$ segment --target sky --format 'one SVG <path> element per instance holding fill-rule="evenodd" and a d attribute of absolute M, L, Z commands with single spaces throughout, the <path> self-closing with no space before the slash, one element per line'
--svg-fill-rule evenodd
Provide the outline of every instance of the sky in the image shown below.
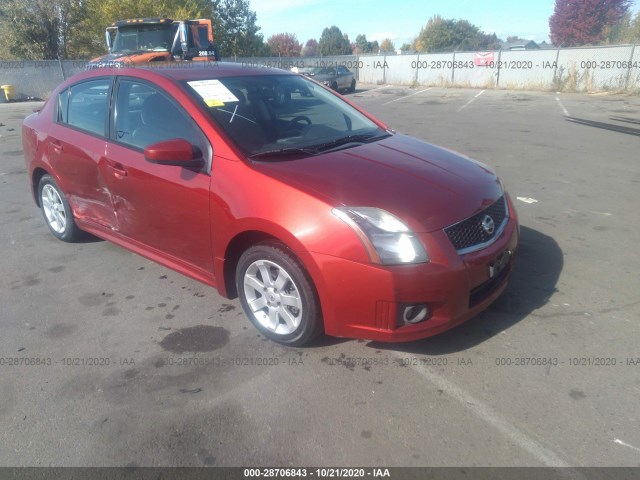
<path fill-rule="evenodd" d="M 335 25 L 353 41 L 358 34 L 365 34 L 368 41 L 391 39 L 398 49 L 403 43 L 411 43 L 431 16 L 439 15 L 445 18 L 466 19 L 486 33 L 494 33 L 503 40 L 514 35 L 539 42 L 549 41 L 548 19 L 553 13 L 555 0 L 492 0 L 274 0 L 250 0 L 251 9 L 257 13 L 257 23 L 266 41 L 271 35 L 285 32 L 295 34 L 302 45 L 310 38 L 319 39 L 324 28 Z M 638 12 L 640 0 L 635 0 L 630 10 Z"/>

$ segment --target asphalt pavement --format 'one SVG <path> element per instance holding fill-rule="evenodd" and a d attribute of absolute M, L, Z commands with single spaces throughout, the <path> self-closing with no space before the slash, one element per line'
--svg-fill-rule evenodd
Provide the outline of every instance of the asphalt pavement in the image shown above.
<path fill-rule="evenodd" d="M 238 300 L 226 300 L 208 287 L 102 240 L 65 245 L 50 235 L 30 195 L 21 146 L 20 122 L 38 103 L 0 104 L 0 326 L 0 466 L 459 466 L 640 466 L 640 299 L 640 98 L 635 96 L 402 87 L 370 85 L 346 96 L 397 130 L 449 148 L 487 163 L 499 173 L 520 214 L 522 239 L 514 274 L 506 292 L 487 312 L 440 336 L 404 345 L 326 337 L 309 348 L 285 348 L 261 337 L 242 313 Z"/>

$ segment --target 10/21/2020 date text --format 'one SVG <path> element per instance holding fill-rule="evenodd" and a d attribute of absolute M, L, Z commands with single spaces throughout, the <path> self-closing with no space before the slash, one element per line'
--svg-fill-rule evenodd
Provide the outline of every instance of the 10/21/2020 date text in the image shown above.
<path fill-rule="evenodd" d="M 324 478 L 355 478 L 378 477 L 391 478 L 391 474 L 388 468 L 339 468 L 327 467 L 325 468 L 245 468 L 243 471 L 244 478 L 305 478 L 309 477 Z"/>

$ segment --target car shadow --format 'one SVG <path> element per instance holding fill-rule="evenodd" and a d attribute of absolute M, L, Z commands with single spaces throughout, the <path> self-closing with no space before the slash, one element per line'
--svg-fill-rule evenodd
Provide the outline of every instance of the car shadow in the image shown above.
<path fill-rule="evenodd" d="M 395 343 L 369 342 L 367 346 L 380 350 L 390 350 L 416 354 L 442 355 L 460 352 L 476 346 L 525 319 L 534 311 L 545 305 L 557 290 L 556 286 L 563 268 L 563 253 L 556 241 L 552 238 L 533 229 L 523 226 L 514 269 L 507 289 L 488 309 L 458 327 L 436 336 L 410 343 Z"/>
<path fill-rule="evenodd" d="M 85 231 L 81 231 L 80 235 L 78 237 L 75 241 L 74 243 L 85 244 L 93 243 L 104 242 L 105 240 Z"/>

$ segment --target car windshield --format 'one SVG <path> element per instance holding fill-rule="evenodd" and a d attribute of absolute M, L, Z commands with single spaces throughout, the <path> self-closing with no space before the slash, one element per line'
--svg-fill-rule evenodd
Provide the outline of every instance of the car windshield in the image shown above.
<path fill-rule="evenodd" d="M 137 25 L 119 27 L 114 40 L 114 44 L 112 50 L 113 53 L 130 53 L 142 51 L 169 51 L 172 41 L 172 24 Z"/>
<path fill-rule="evenodd" d="M 360 112 L 316 83 L 302 76 L 290 75 L 255 75 L 251 76 L 225 77 L 185 82 L 187 88 L 195 99 L 206 107 L 211 117 L 248 156 L 255 159 L 290 159 L 302 156 L 314 155 L 336 149 L 348 148 L 367 142 L 374 142 L 389 134 Z"/>

